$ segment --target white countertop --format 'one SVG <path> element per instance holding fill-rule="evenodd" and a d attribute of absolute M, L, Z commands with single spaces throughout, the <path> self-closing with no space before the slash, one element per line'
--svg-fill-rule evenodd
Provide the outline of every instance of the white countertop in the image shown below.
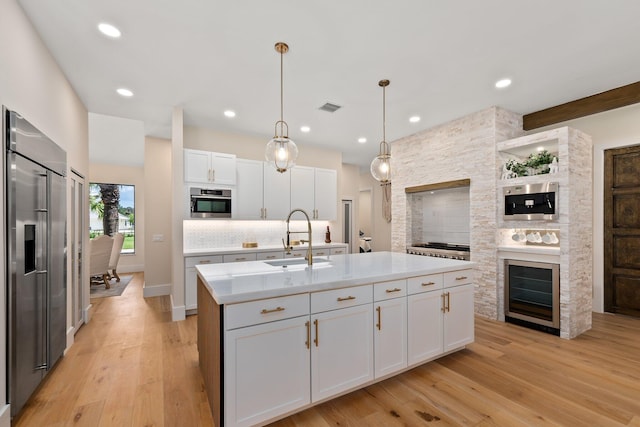
<path fill-rule="evenodd" d="M 278 245 L 269 245 L 259 246 L 255 248 L 229 247 L 225 247 L 201 249 L 190 249 L 182 251 L 184 256 L 203 256 L 208 255 L 231 254 L 251 253 L 272 251 L 279 250 L 283 251 L 284 249 L 282 244 Z M 347 244 L 334 242 L 328 244 L 323 242 L 318 244 L 314 242 L 312 246 L 314 249 L 327 248 L 343 248 L 347 247 Z M 302 244 L 293 246 L 293 250 L 306 250 L 309 246 L 306 244 Z"/>
<path fill-rule="evenodd" d="M 198 276 L 208 285 L 208 290 L 218 304 L 227 304 L 288 295 L 360 285 L 436 273 L 466 269 L 476 267 L 474 262 L 464 261 L 388 252 L 374 252 L 368 253 L 339 255 L 315 258 L 314 264 L 310 267 L 306 264 L 291 265 L 286 268 L 272 266 L 262 261 L 197 265 Z M 329 262 L 318 262 L 323 258 Z"/>

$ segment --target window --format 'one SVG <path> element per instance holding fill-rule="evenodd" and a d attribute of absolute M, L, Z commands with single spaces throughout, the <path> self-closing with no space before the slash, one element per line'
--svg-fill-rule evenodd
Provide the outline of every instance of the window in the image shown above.
<path fill-rule="evenodd" d="M 120 231 L 124 236 L 124 241 L 121 253 L 126 254 L 131 254 L 135 253 L 135 186 L 122 184 L 94 183 L 90 183 L 89 189 L 90 207 L 90 237 L 93 238 L 102 234 L 112 235 Z"/>

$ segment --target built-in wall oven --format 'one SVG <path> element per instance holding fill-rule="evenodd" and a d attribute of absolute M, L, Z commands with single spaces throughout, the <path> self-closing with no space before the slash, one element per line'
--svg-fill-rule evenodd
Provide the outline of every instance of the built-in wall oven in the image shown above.
<path fill-rule="evenodd" d="M 557 335 L 560 331 L 559 300 L 560 296 L 559 279 L 559 264 L 506 259 L 505 264 L 505 321 L 532 327 Z"/>
<path fill-rule="evenodd" d="M 213 189 L 207 188 L 191 187 L 189 192 L 190 194 L 190 218 L 231 218 L 232 214 L 232 189 Z"/>
<path fill-rule="evenodd" d="M 558 183 L 552 182 L 545 183 L 537 183 L 512 186 L 504 188 L 504 220 L 557 220 L 559 216 L 558 213 Z"/>

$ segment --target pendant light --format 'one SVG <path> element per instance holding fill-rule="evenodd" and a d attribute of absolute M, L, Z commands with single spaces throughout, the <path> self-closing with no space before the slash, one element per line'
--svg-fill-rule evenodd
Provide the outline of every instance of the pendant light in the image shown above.
<path fill-rule="evenodd" d="M 383 138 L 380 144 L 379 154 L 371 163 L 370 170 L 373 177 L 382 184 L 390 183 L 391 174 L 390 161 L 391 158 L 389 145 L 386 141 L 386 122 L 385 101 L 386 103 L 385 94 L 386 87 L 390 84 L 390 81 L 385 79 L 378 82 L 379 86 L 383 88 Z"/>
<path fill-rule="evenodd" d="M 275 123 L 275 128 L 274 137 L 268 143 L 266 147 L 265 154 L 266 161 L 272 165 L 278 172 L 283 173 L 294 166 L 298 155 L 298 150 L 296 145 L 288 136 L 288 125 L 283 119 L 283 55 L 288 52 L 289 48 L 287 44 L 283 42 L 279 42 L 275 44 L 275 49 L 280 55 L 280 99 L 281 103 L 280 116 L 280 120 Z"/>

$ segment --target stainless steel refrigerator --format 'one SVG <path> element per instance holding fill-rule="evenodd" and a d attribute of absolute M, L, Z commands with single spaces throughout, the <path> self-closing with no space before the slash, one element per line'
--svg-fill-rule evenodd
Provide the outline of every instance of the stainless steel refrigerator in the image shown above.
<path fill-rule="evenodd" d="M 58 146 L 17 113 L 3 107 L 3 135 L 6 165 L 6 208 L 8 316 L 8 360 L 9 396 L 12 416 L 17 414 L 46 375 L 62 355 L 66 344 L 66 153 Z"/>

